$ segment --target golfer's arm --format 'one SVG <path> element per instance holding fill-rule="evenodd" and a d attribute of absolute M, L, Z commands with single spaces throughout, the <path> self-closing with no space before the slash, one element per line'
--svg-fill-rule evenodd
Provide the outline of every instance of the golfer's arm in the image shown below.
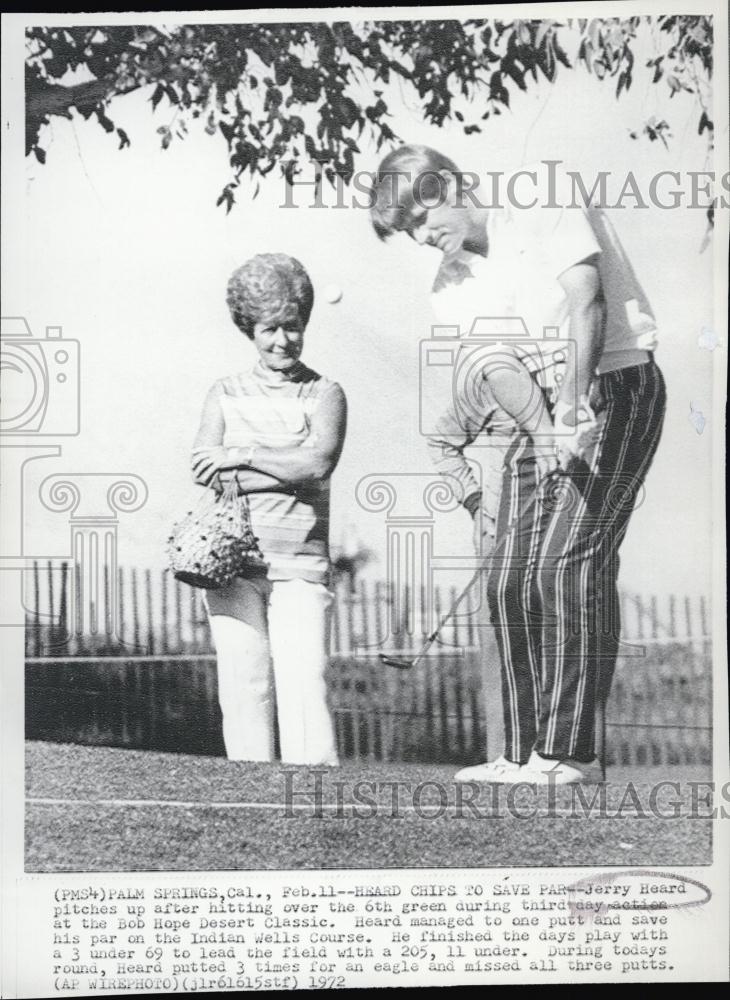
<path fill-rule="evenodd" d="M 491 369 L 485 373 L 485 380 L 494 399 L 505 412 L 514 419 L 520 430 L 535 438 L 543 435 L 552 438 L 553 424 L 542 392 L 524 365 L 515 358 L 515 364 Z"/>
<path fill-rule="evenodd" d="M 456 500 L 472 512 L 472 505 L 477 503 L 481 493 L 480 487 L 464 454 L 465 448 L 472 444 L 476 437 L 476 433 L 469 429 L 465 429 L 451 406 L 438 420 L 435 427 L 436 433 L 428 437 L 427 444 L 432 462 L 440 474 L 449 480 Z"/>
<path fill-rule="evenodd" d="M 340 386 L 334 383 L 324 396 L 312 417 L 310 434 L 306 444 L 280 448 L 256 446 L 252 452 L 248 449 L 236 449 L 232 460 L 242 468 L 271 476 L 281 483 L 295 485 L 326 480 L 331 476 L 339 460 L 346 434 L 347 409 L 345 396 Z"/>
<path fill-rule="evenodd" d="M 559 395 L 559 400 L 574 408 L 581 396 L 587 396 L 603 350 L 604 339 L 605 307 L 599 273 L 593 257 L 565 270 L 558 279 L 568 298 L 569 314 L 569 335 L 576 348 L 570 353 Z"/>

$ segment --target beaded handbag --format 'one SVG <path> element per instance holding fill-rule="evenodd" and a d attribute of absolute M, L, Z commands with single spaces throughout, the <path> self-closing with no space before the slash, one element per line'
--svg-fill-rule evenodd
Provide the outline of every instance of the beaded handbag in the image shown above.
<path fill-rule="evenodd" d="M 175 578 L 191 586 L 206 589 L 218 589 L 227 585 L 236 577 L 248 577 L 265 574 L 267 566 L 252 530 L 248 498 L 244 495 L 239 496 L 237 483 L 233 477 L 221 493 L 213 494 L 207 492 L 198 505 L 174 526 L 168 540 L 167 550 L 171 569 Z"/>

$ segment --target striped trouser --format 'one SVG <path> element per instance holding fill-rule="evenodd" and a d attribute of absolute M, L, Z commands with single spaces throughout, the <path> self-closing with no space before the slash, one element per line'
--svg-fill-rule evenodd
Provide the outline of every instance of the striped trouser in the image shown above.
<path fill-rule="evenodd" d="M 522 764 L 534 749 L 550 757 L 590 761 L 594 756 L 595 700 L 607 696 L 616 662 L 620 628 L 617 586 L 618 552 L 660 438 L 666 399 L 662 374 L 653 361 L 599 376 L 598 382 L 605 404 L 598 417 L 600 433 L 584 459 L 574 460 L 567 472 L 558 472 L 539 484 L 531 438 L 518 434 L 505 457 L 503 489 L 497 527 L 497 544 L 489 562 L 487 596 L 500 650 L 505 731 L 505 757 Z"/>

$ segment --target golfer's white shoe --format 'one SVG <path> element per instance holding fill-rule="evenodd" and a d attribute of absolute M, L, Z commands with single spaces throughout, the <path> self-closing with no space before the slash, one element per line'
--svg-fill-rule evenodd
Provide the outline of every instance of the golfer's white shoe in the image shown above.
<path fill-rule="evenodd" d="M 521 780 L 531 783 L 547 784 L 600 783 L 603 779 L 598 762 L 594 761 L 590 763 L 575 762 L 569 762 L 565 760 L 551 760 L 541 757 L 534 749 L 530 758 L 523 768 L 524 775 Z"/>
<path fill-rule="evenodd" d="M 526 766 L 507 760 L 503 755 L 494 761 L 468 767 L 462 769 L 455 774 L 454 780 L 458 782 L 483 782 L 509 784 L 514 784 L 527 781 L 534 783 L 534 777 L 525 776 Z"/>

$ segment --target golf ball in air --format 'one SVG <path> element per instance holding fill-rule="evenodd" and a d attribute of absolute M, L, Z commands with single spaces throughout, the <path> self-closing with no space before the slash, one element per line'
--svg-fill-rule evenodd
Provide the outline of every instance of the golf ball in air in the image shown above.
<path fill-rule="evenodd" d="M 342 290 L 337 284 L 328 284 L 323 290 L 324 300 L 331 304 L 337 304 L 342 298 Z"/>

